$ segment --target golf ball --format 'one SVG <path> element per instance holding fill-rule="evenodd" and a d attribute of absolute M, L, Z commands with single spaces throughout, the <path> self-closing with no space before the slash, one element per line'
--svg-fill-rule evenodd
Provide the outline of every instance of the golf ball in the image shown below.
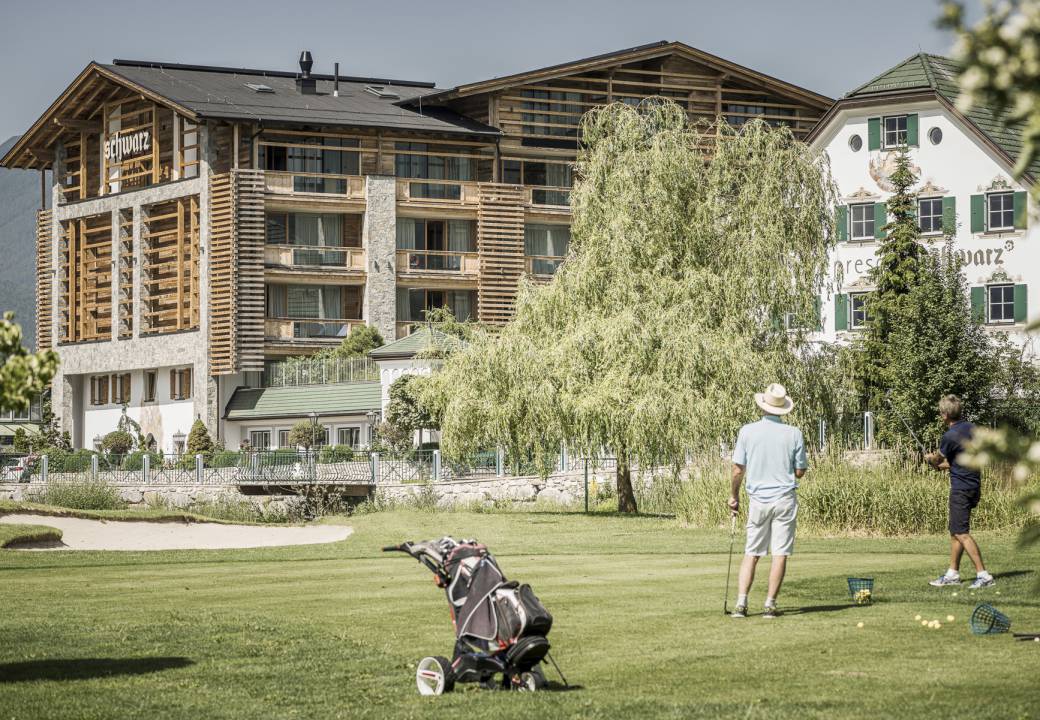
<path fill-rule="evenodd" d="M 922 616 L 918 614 L 918 615 L 915 616 L 915 621 L 920 621 L 922 620 Z"/>
<path fill-rule="evenodd" d="M 947 615 L 946 619 L 948 623 L 949 622 L 954 622 L 955 618 L 953 615 Z"/>
<path fill-rule="evenodd" d="M 954 597 L 958 596 L 958 594 L 957 592 L 953 592 L 952 595 L 952 597 Z"/>
<path fill-rule="evenodd" d="M 857 624 L 857 628 L 862 628 L 864 627 L 864 623 L 862 622 L 858 622 Z"/>
<path fill-rule="evenodd" d="M 928 626 L 930 625 L 929 621 L 926 620 L 922 620 L 921 622 L 922 626 Z"/>
<path fill-rule="evenodd" d="M 1040 637 L 1036 637 L 1035 639 L 1034 637 L 1034 642 L 1040 642 Z"/>
<path fill-rule="evenodd" d="M 1000 591 L 996 591 L 995 593 L 996 595 L 1000 595 L 1001 593 Z"/>
<path fill-rule="evenodd" d="M 942 627 L 940 623 L 937 621 L 936 621 L 933 627 L 935 628 L 933 629 L 939 629 Z"/>

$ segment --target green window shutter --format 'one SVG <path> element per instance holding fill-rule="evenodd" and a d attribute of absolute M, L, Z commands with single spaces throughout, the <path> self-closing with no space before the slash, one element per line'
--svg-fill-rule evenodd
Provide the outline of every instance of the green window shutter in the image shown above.
<path fill-rule="evenodd" d="M 847 294 L 835 294 L 835 331 L 842 331 L 848 329 L 848 298 Z"/>
<path fill-rule="evenodd" d="M 917 114 L 907 114 L 907 133 L 906 137 L 908 147 L 917 147 L 919 144 L 919 120 Z"/>
<path fill-rule="evenodd" d="M 975 286 L 970 288 L 970 298 L 972 314 L 976 321 L 982 323 L 986 323 L 986 288 L 983 286 Z"/>
<path fill-rule="evenodd" d="M 1027 229 L 1028 208 L 1027 193 L 1023 191 L 1016 191 L 1013 196 L 1014 225 L 1015 229 Z"/>
<path fill-rule="evenodd" d="M 874 237 L 877 239 L 882 239 L 887 236 L 883 228 L 887 223 L 887 207 L 886 203 L 874 203 Z"/>
<path fill-rule="evenodd" d="M 978 233 L 985 232 L 986 228 L 985 217 L 985 195 L 971 195 L 971 233 Z"/>
<path fill-rule="evenodd" d="M 945 234 L 954 234 L 956 230 L 956 206 L 955 202 L 956 198 L 952 196 L 942 198 L 943 226 L 943 230 Z"/>
<path fill-rule="evenodd" d="M 1028 313 L 1027 290 L 1027 285 L 1023 284 L 1016 284 L 1013 291 L 1014 307 L 1014 319 L 1016 323 L 1022 323 L 1026 322 Z"/>
<path fill-rule="evenodd" d="M 844 205 L 838 205 L 836 211 L 837 241 L 844 242 L 848 241 L 849 234 L 848 219 L 848 207 Z"/>
<path fill-rule="evenodd" d="M 881 117 L 868 118 L 868 150 L 879 150 L 881 146 Z"/>

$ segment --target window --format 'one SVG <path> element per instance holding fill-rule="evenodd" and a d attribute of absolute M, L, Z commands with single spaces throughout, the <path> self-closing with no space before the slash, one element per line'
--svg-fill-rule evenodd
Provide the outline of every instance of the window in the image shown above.
<path fill-rule="evenodd" d="M 931 144 L 936 145 L 940 144 L 943 138 L 942 130 L 938 127 L 932 127 L 928 132 L 928 137 Z"/>
<path fill-rule="evenodd" d="M 850 137 L 848 142 L 850 149 L 854 152 L 858 152 L 862 147 L 863 142 L 861 136 L 857 134 L 855 134 Z"/>
<path fill-rule="evenodd" d="M 891 116 L 883 118 L 884 125 L 883 146 L 887 148 L 893 148 L 902 146 L 907 144 L 907 115 Z"/>
<path fill-rule="evenodd" d="M 854 204 L 849 206 L 851 214 L 851 240 L 873 240 L 875 237 L 875 209 L 873 203 L 864 203 L 860 204 Z"/>
<path fill-rule="evenodd" d="M 327 445 L 329 440 L 330 435 L 330 431 L 327 426 L 320 428 L 320 434 L 315 438 L 314 447 L 323 447 Z"/>
<path fill-rule="evenodd" d="M 111 376 L 112 398 L 112 402 L 116 404 L 129 404 L 131 399 L 131 375 L 128 373 Z"/>
<path fill-rule="evenodd" d="M 943 232 L 943 217 L 942 198 L 925 198 L 919 200 L 918 214 L 920 231 L 924 234 L 935 234 Z"/>
<path fill-rule="evenodd" d="M 90 377 L 90 399 L 91 405 L 106 405 L 109 401 L 109 375 L 100 375 Z"/>
<path fill-rule="evenodd" d="M 343 446 L 348 446 L 354 448 L 360 447 L 360 427 L 350 426 L 352 427 L 340 427 L 337 431 L 337 444 Z"/>
<path fill-rule="evenodd" d="M 1014 323 L 1014 284 L 1001 284 L 987 286 L 988 301 L 987 306 L 987 322 L 993 324 L 1007 324 Z"/>
<path fill-rule="evenodd" d="M 278 448 L 289 448 L 290 446 L 289 441 L 290 429 L 279 429 L 278 432 Z"/>
<path fill-rule="evenodd" d="M 533 224 L 525 226 L 525 253 L 530 259 L 530 272 L 534 274 L 553 275 L 568 252 L 570 240 L 570 227 L 565 225 L 538 225 Z"/>
<path fill-rule="evenodd" d="M 865 327 L 867 318 L 866 309 L 866 300 L 869 293 L 852 293 L 849 295 L 850 313 L 850 329 L 861 329 Z"/>
<path fill-rule="evenodd" d="M 431 147 L 428 143 L 396 142 L 395 173 L 398 178 L 409 178 L 454 181 L 472 181 L 477 179 L 477 158 L 466 156 L 472 154 L 472 149 L 465 147 L 439 146 Z M 410 183 L 409 195 L 414 198 L 451 199 L 456 200 L 461 199 L 461 185 L 449 183 Z M 438 151 L 447 155 L 427 154 Z"/>
<path fill-rule="evenodd" d="M 157 395 L 157 371 L 145 371 L 143 374 L 144 396 L 144 402 L 155 402 Z"/>
<path fill-rule="evenodd" d="M 412 270 L 447 270 L 458 271 L 462 269 L 462 253 L 476 253 L 476 222 L 469 220 L 429 220 L 406 218 L 399 218 L 396 225 L 396 244 L 398 250 L 411 250 L 420 251 L 408 254 L 408 268 Z"/>
<path fill-rule="evenodd" d="M 259 450 L 266 450 L 270 448 L 271 440 L 271 430 L 255 430 L 250 432 L 249 437 L 249 443 L 251 448 Z"/>
<path fill-rule="evenodd" d="M 398 288 L 397 303 L 398 320 L 404 322 L 417 322 L 426 320 L 426 311 L 447 306 L 457 320 L 464 321 L 474 318 L 477 301 L 476 292 L 468 290 L 448 290 L 417 288 Z"/>
<path fill-rule="evenodd" d="M 175 400 L 183 400 L 192 398 L 192 368 L 170 369 L 170 399 Z"/>
<path fill-rule="evenodd" d="M 298 192 L 333 193 L 342 194 L 347 193 L 347 180 L 339 178 L 324 178 L 319 175 L 360 175 L 359 143 L 358 139 L 333 136 L 282 135 L 265 134 L 260 138 L 258 150 L 258 166 L 262 170 L 298 173 L 293 179 L 293 191 Z"/>
<path fill-rule="evenodd" d="M 502 179 L 503 183 L 537 186 L 532 192 L 532 200 L 534 204 L 555 205 L 568 205 L 570 192 L 566 190 L 542 190 L 537 188 L 569 188 L 573 186 L 573 166 L 569 163 L 511 160 L 502 160 Z"/>
<path fill-rule="evenodd" d="M 521 94 L 525 98 L 522 102 L 523 135 L 529 135 L 576 139 L 578 135 L 580 120 L 586 109 L 582 102 L 582 93 L 558 91 L 524 89 Z"/>
<path fill-rule="evenodd" d="M 1009 230 L 1014 229 L 1014 194 L 1010 192 L 999 192 L 987 194 L 987 208 L 988 230 L 994 231 L 999 230 Z"/>
<path fill-rule="evenodd" d="M 757 104 L 735 103 L 729 103 L 724 106 L 725 121 L 733 128 L 738 128 L 759 116 L 771 116 L 762 118 L 767 124 L 776 127 L 789 125 L 788 121 L 776 116 L 794 117 L 795 111 L 791 108 L 769 107 Z"/>

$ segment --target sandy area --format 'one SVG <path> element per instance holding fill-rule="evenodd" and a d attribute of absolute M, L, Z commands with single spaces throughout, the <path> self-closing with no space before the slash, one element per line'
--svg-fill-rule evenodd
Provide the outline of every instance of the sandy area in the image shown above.
<path fill-rule="evenodd" d="M 41 546 L 36 548 L 21 546 L 26 549 L 110 550 L 131 551 L 187 549 L 228 549 L 328 543 L 343 540 L 353 532 L 350 527 L 333 525 L 317 525 L 301 527 L 265 525 L 235 525 L 211 523 L 128 521 L 110 521 L 32 514 L 8 514 L 0 517 L 0 523 L 45 525 L 59 529 L 63 532 L 62 544 Z"/>

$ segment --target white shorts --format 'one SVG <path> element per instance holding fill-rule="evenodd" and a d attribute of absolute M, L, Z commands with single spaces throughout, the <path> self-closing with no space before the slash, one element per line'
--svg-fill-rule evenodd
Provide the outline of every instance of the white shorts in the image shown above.
<path fill-rule="evenodd" d="M 790 556 L 793 550 L 797 521 L 798 500 L 793 493 L 772 503 L 761 503 L 750 500 L 747 524 L 747 541 L 745 554 L 755 556 L 764 556 L 768 552 L 775 556 Z"/>

